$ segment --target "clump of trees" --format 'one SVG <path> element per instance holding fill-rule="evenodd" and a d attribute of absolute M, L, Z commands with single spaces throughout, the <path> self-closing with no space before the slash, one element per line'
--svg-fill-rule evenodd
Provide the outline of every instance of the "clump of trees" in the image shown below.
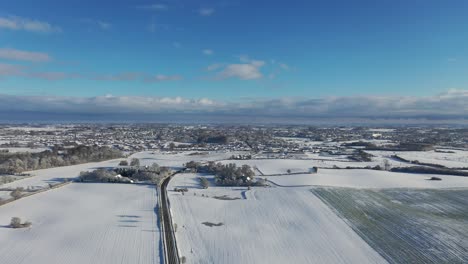
<path fill-rule="evenodd" d="M 73 148 L 67 148 L 55 147 L 50 150 L 38 153 L 0 153 L 0 174 L 13 174 L 31 170 L 45 169 L 54 167 L 67 166 L 90 162 L 97 162 L 111 159 L 120 158 L 123 156 L 121 152 L 112 148 L 106 147 L 80 145 Z"/>
<path fill-rule="evenodd" d="M 131 181 L 150 182 L 156 184 L 158 184 L 162 178 L 168 176 L 171 172 L 170 168 L 166 167 L 161 167 L 155 163 L 150 166 L 139 167 L 141 166 L 136 167 L 108 169 L 99 169 L 89 172 L 81 172 L 79 178 L 80 181 L 98 182 L 133 182 Z"/>
<path fill-rule="evenodd" d="M 372 161 L 372 159 L 373 155 L 364 151 L 360 149 L 353 154 L 354 155 L 348 156 L 349 159 L 354 160 L 360 162 L 368 162 Z"/>
<path fill-rule="evenodd" d="M 119 166 L 128 166 L 129 165 L 127 160 L 124 160 L 119 162 Z"/>
<path fill-rule="evenodd" d="M 91 171 L 87 171 L 81 172 L 79 177 L 79 181 L 86 182 L 120 182 L 120 180 L 115 176 L 119 175 L 114 171 L 112 170 L 102 169 L 96 169 L 98 170 Z"/>
<path fill-rule="evenodd" d="M 23 223 L 19 217 L 12 217 L 10 224 L 10 227 L 13 228 L 22 228 L 29 227 L 33 224 L 31 222 L 27 221 Z"/>
<path fill-rule="evenodd" d="M 187 163 L 186 164 L 186 168 L 194 170 L 200 172 L 210 173 L 215 175 L 215 182 L 217 185 L 228 186 L 243 186 L 258 185 L 261 183 L 258 181 L 254 181 L 255 173 L 253 169 L 248 165 L 243 165 L 239 167 L 235 163 L 224 164 L 220 163 L 210 162 L 206 165 L 202 165 L 201 163 L 192 161 Z"/>

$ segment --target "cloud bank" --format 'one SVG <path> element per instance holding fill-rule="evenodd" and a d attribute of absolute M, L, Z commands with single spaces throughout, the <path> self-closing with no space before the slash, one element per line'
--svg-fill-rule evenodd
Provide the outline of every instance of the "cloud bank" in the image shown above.
<path fill-rule="evenodd" d="M 180 116 L 210 116 L 218 119 L 231 120 L 225 117 L 236 117 L 237 122 L 250 122 L 261 119 L 281 123 L 283 119 L 291 123 L 295 120 L 299 123 L 316 118 L 332 118 L 337 120 L 370 119 L 402 120 L 407 119 L 441 120 L 468 120 L 468 90 L 450 90 L 444 93 L 428 97 L 392 96 L 367 96 L 329 97 L 305 99 L 292 98 L 274 99 L 251 99 L 240 102 L 218 101 L 206 98 L 192 99 L 177 97 L 150 97 L 128 96 L 69 97 L 47 96 L 26 96 L 0 95 L 0 114 L 19 114 L 40 112 L 46 114 L 61 113 L 76 116 L 101 116 L 104 120 L 106 115 L 113 116 L 120 114 L 127 118 L 144 115 L 148 117 L 179 115 Z"/>

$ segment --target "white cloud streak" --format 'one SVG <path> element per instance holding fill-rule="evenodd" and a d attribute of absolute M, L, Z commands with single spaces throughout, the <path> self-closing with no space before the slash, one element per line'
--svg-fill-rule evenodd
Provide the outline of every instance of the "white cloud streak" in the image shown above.
<path fill-rule="evenodd" d="M 40 52 L 33 52 L 14 49 L 8 48 L 0 48 L 0 59 L 17 60 L 23 61 L 38 62 L 46 62 L 51 60 L 51 58 L 48 54 Z"/>
<path fill-rule="evenodd" d="M 50 24 L 46 22 L 32 19 L 15 16 L 9 16 L 7 17 L 0 17 L 0 29 L 4 29 L 13 30 L 17 31 L 20 30 L 39 33 L 44 33 L 61 32 L 61 28 Z"/>
<path fill-rule="evenodd" d="M 199 15 L 204 16 L 211 16 L 213 13 L 214 15 L 215 9 L 213 8 L 200 8 L 198 11 Z"/>
<path fill-rule="evenodd" d="M 0 77 L 7 77 L 11 76 L 20 75 L 23 69 L 23 67 L 21 66 L 9 64 L 0 63 Z"/>
<path fill-rule="evenodd" d="M 13 64 L 0 63 L 0 76 L 4 78 L 11 77 L 18 77 L 47 80 L 52 81 L 74 79 L 78 79 L 100 81 L 135 81 L 151 83 L 182 80 L 184 78 L 180 75 L 171 75 L 157 74 L 153 75 L 140 72 L 127 72 L 112 74 L 85 74 L 54 71 L 34 71 L 25 66 L 21 66 Z"/>
<path fill-rule="evenodd" d="M 223 79 L 234 78 L 238 78 L 242 80 L 248 80 L 259 79 L 263 77 L 263 75 L 260 71 L 259 68 L 262 66 L 258 66 L 253 64 L 229 64 L 231 65 L 227 65 L 218 75 L 218 78 Z"/>
<path fill-rule="evenodd" d="M 139 6 L 136 8 L 142 9 L 156 11 L 160 11 L 167 10 L 168 8 L 168 6 L 164 4 L 151 4 L 149 5 L 145 5 Z"/>
<path fill-rule="evenodd" d="M 214 51 L 210 49 L 204 49 L 203 51 L 202 49 L 202 53 L 205 55 L 209 55 L 207 56 L 212 55 L 214 54 Z"/>
<path fill-rule="evenodd" d="M 97 28 L 105 31 L 111 29 L 112 25 L 111 23 L 100 20 L 97 20 L 89 18 L 85 18 L 80 20 L 82 22 Z"/>
<path fill-rule="evenodd" d="M 153 83 L 154 82 L 175 81 L 183 79 L 182 78 L 182 76 L 178 75 L 169 75 L 157 74 L 157 75 L 145 77 L 144 81 L 147 82 Z"/>

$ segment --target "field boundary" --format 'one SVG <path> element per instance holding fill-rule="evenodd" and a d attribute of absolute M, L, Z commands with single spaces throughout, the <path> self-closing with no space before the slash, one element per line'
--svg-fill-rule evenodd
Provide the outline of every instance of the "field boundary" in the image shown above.
<path fill-rule="evenodd" d="M 20 197 L 16 199 L 12 198 L 7 199 L 3 200 L 0 201 L 0 206 L 16 201 L 21 199 L 27 197 L 40 193 L 56 189 L 72 183 L 72 181 L 66 181 L 68 182 L 64 182 L 53 185 L 47 188 L 43 188 L 33 192 L 29 192 L 24 194 Z"/>

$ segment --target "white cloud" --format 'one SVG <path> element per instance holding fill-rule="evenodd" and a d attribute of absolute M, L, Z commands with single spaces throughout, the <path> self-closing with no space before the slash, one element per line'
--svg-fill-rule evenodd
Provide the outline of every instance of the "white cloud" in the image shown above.
<path fill-rule="evenodd" d="M 112 74 L 85 74 L 56 71 L 33 71 L 27 67 L 11 64 L 0 63 L 0 76 L 5 78 L 8 77 L 19 77 L 48 80 L 51 81 L 73 79 L 77 79 L 99 81 L 135 81 L 151 83 L 155 82 L 176 81 L 184 78 L 180 75 L 168 75 L 158 74 L 154 75 L 138 72 L 127 72 Z"/>
<path fill-rule="evenodd" d="M 111 24 L 106 22 L 101 21 L 97 21 L 98 26 L 102 29 L 105 30 L 107 30 L 111 28 Z"/>
<path fill-rule="evenodd" d="M 23 67 L 16 65 L 0 63 L 0 76 L 4 76 L 8 77 L 11 76 L 15 76 L 21 74 Z"/>
<path fill-rule="evenodd" d="M 219 73 L 218 77 L 222 79 L 231 78 L 238 78 L 242 80 L 250 80 L 262 78 L 263 76 L 258 67 L 254 65 L 250 64 L 229 64 L 231 65 L 227 65 L 223 71 Z"/>
<path fill-rule="evenodd" d="M 155 82 L 172 81 L 180 80 L 183 78 L 179 75 L 170 75 L 156 74 L 158 75 L 150 76 L 145 77 L 145 82 Z"/>
<path fill-rule="evenodd" d="M 138 80 L 142 78 L 144 74 L 137 72 L 123 72 L 125 73 L 111 74 L 99 74 L 91 76 L 92 81 L 93 80 L 108 81 L 134 81 Z"/>
<path fill-rule="evenodd" d="M 248 55 L 240 55 L 239 58 L 240 61 L 244 63 L 247 63 L 251 61 L 251 60 Z"/>
<path fill-rule="evenodd" d="M 72 79 L 81 78 L 82 76 L 78 74 L 62 72 L 52 71 L 48 72 L 28 72 L 21 74 L 24 76 L 29 78 L 33 78 L 46 80 L 53 81 L 69 79 Z"/>
<path fill-rule="evenodd" d="M 91 25 L 94 27 L 96 27 L 102 30 L 109 30 L 112 26 L 112 24 L 111 23 L 100 20 L 97 20 L 89 18 L 84 18 L 86 19 L 81 19 L 80 21 L 89 25 Z"/>
<path fill-rule="evenodd" d="M 217 78 L 220 79 L 237 78 L 243 80 L 250 80 L 259 79 L 263 77 L 261 69 L 265 64 L 265 62 L 261 60 L 255 60 L 251 59 L 247 56 L 240 56 L 239 58 L 242 63 L 236 64 L 228 64 L 217 74 Z M 216 65 L 218 67 L 213 67 L 214 65 L 210 65 L 208 68 L 209 71 L 219 70 L 221 67 L 220 65 Z"/>
<path fill-rule="evenodd" d="M 210 49 L 206 49 L 202 50 L 203 54 L 208 55 L 213 55 L 214 53 L 214 51 Z"/>
<path fill-rule="evenodd" d="M 215 9 L 213 8 L 200 8 L 198 11 L 199 15 L 204 16 L 211 16 L 213 13 L 214 15 Z"/>
<path fill-rule="evenodd" d="M 14 49 L 8 48 L 0 48 L 0 59 L 17 60 L 25 61 L 38 62 L 43 62 L 50 61 L 51 59 L 49 55 L 45 53 L 39 52 L 33 52 Z"/>
<path fill-rule="evenodd" d="M 223 67 L 225 65 L 223 64 L 216 63 L 214 64 L 209 65 L 206 69 L 206 71 L 214 71 L 219 69 Z"/>
<path fill-rule="evenodd" d="M 290 68 L 287 64 L 283 63 L 280 63 L 279 65 L 281 69 L 286 70 L 286 71 L 290 69 Z"/>
<path fill-rule="evenodd" d="M 7 17 L 0 17 L 0 29 L 18 30 L 22 30 L 32 32 L 43 33 L 60 32 L 61 28 L 42 21 L 19 17 L 17 16 L 11 16 Z"/>
<path fill-rule="evenodd" d="M 157 11 L 167 10 L 168 8 L 168 6 L 164 4 L 152 4 L 148 5 L 138 6 L 138 8 L 143 9 Z"/>

